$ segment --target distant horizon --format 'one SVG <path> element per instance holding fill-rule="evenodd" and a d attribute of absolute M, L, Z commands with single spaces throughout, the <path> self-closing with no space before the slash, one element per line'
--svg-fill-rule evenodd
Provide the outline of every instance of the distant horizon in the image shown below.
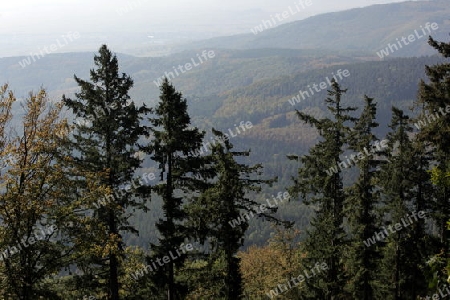
<path fill-rule="evenodd" d="M 68 0 L 63 3 L 53 0 L 42 0 L 37 7 L 32 0 L 19 0 L 12 3 L 3 4 L 0 14 L 0 20 L 9 26 L 0 29 L 0 34 L 6 38 L 1 41 L 0 57 L 27 56 L 52 43 L 63 35 L 76 31 L 80 33 L 79 43 L 70 43 L 53 53 L 81 52 L 96 51 L 100 44 L 107 44 L 121 53 L 135 55 L 147 45 L 157 45 L 161 47 L 161 56 L 165 51 L 164 46 L 217 37 L 249 33 L 251 29 L 263 21 L 282 13 L 289 7 L 308 0 L 280 0 L 275 6 L 269 1 L 250 1 L 243 3 L 222 3 L 203 0 L 196 0 L 190 4 L 169 0 L 164 3 L 153 3 L 148 0 L 130 0 L 124 3 L 119 0 L 108 1 L 100 0 L 94 3 L 83 0 Z M 336 3 L 331 0 L 310 0 L 312 4 L 296 14 L 284 19 L 273 27 L 330 12 L 334 12 L 380 4 L 411 2 L 403 0 L 378 0 L 361 2 L 357 0 Z"/>

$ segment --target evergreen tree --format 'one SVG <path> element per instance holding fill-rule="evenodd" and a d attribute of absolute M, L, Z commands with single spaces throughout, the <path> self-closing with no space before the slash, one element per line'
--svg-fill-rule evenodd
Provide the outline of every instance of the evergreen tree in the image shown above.
<path fill-rule="evenodd" d="M 426 66 L 425 70 L 430 82 L 426 84 L 422 79 L 419 86 L 419 95 L 417 103 L 422 110 L 417 120 L 426 121 L 426 126 L 422 127 L 418 134 L 419 140 L 423 142 L 424 146 L 430 147 L 434 150 L 434 158 L 436 161 L 439 169 L 445 172 L 447 168 L 447 163 L 450 159 L 450 116 L 448 113 L 450 110 L 449 106 L 450 100 L 450 62 L 432 66 Z M 447 217 L 450 213 L 450 205 L 448 200 L 450 193 L 449 187 L 441 185 L 436 196 L 436 208 L 434 216 L 439 226 L 441 242 L 448 251 L 447 239 L 448 240 L 446 227 Z M 430 37 L 429 44 L 439 52 L 444 58 L 450 58 L 450 43 L 444 43 L 436 41 Z"/>
<path fill-rule="evenodd" d="M 352 295 L 353 299 L 359 299 L 368 300 L 374 298 L 376 271 L 376 264 L 379 257 L 377 247 L 373 246 L 368 247 L 365 243 L 370 239 L 378 227 L 376 209 L 378 202 L 379 194 L 376 189 L 374 178 L 376 175 L 376 168 L 381 162 L 373 156 L 365 156 L 361 159 L 356 160 L 359 168 L 359 176 L 356 181 L 347 191 L 345 216 L 348 216 L 350 235 L 350 241 L 346 253 L 347 258 L 346 267 L 349 278 L 346 288 Z M 372 151 L 374 144 L 379 142 L 373 132 L 374 128 L 378 127 L 378 123 L 375 122 L 376 118 L 376 103 L 374 103 L 372 98 L 365 96 L 365 106 L 351 133 L 349 149 L 355 152 L 350 154 L 350 157 L 357 157 L 357 153 L 361 153 L 365 154 L 366 151 Z"/>
<path fill-rule="evenodd" d="M 404 285 L 408 288 L 410 296 L 415 298 L 419 295 L 427 295 L 427 288 L 426 274 L 430 274 L 430 269 L 424 258 L 429 257 L 437 250 L 435 239 L 432 235 L 431 231 L 427 229 L 427 223 L 431 224 L 432 220 L 431 216 L 433 211 L 434 191 L 429 171 L 432 158 L 432 153 L 429 148 L 423 147 L 423 143 L 414 136 L 412 143 L 412 151 L 410 159 L 410 174 L 409 179 L 412 183 L 413 188 L 411 198 L 409 202 L 409 210 L 411 215 L 415 212 L 423 212 L 426 216 L 417 220 L 413 218 L 414 222 L 411 225 L 411 230 L 407 247 L 409 254 L 408 261 L 405 272 L 407 275 L 405 279 L 408 284 Z"/>
<path fill-rule="evenodd" d="M 249 199 L 248 193 L 253 193 L 261 191 L 261 184 L 270 184 L 275 180 L 252 179 L 251 175 L 260 175 L 262 166 L 258 164 L 251 167 L 236 161 L 241 157 L 246 157 L 250 155 L 250 151 L 232 151 L 233 146 L 222 132 L 212 129 L 216 142 L 212 147 L 212 152 L 208 159 L 207 169 L 216 174 L 211 184 L 203 193 L 192 202 L 189 208 L 192 232 L 196 232 L 195 236 L 202 244 L 207 240 L 210 247 L 210 254 L 209 261 L 211 265 L 222 259 L 224 260 L 224 269 L 216 276 L 217 280 L 222 280 L 224 284 L 215 294 L 215 299 L 242 299 L 242 283 L 239 265 L 239 259 L 236 255 L 239 249 L 243 245 L 245 233 L 248 227 L 248 222 L 251 216 L 255 216 L 260 205 L 256 201 Z M 267 208 L 267 204 L 262 204 L 260 217 L 271 218 L 264 211 L 273 210 L 273 208 Z M 212 273 L 208 272 L 207 276 L 211 277 Z"/>
<path fill-rule="evenodd" d="M 422 170 L 418 166 L 420 162 L 420 151 L 415 153 L 412 141 L 409 136 L 412 130 L 408 116 L 394 106 L 392 110 L 393 114 L 390 126 L 392 132 L 387 134 L 388 144 L 385 155 L 388 163 L 382 166 L 380 173 L 380 187 L 383 191 L 385 216 L 383 225 L 377 234 L 377 244 L 383 245 L 383 259 L 380 265 L 380 279 L 385 285 L 381 287 L 379 298 L 396 300 L 403 299 L 415 299 L 424 288 L 423 267 L 424 263 L 419 254 L 423 253 L 424 227 L 424 219 L 416 216 L 419 214 L 418 208 L 423 208 L 423 194 L 414 180 Z"/>
<path fill-rule="evenodd" d="M 311 204 L 318 208 L 311 222 L 312 229 L 307 232 L 308 236 L 302 245 L 306 256 L 303 261 L 303 269 L 309 269 L 317 263 L 326 263 L 328 268 L 324 272 L 320 272 L 304 281 L 307 287 L 306 299 L 341 299 L 345 293 L 343 288 L 345 284 L 343 259 L 342 260 L 345 243 L 345 234 L 343 226 L 344 218 L 343 210 L 344 196 L 342 169 L 350 166 L 345 162 L 340 160 L 340 156 L 344 151 L 349 132 L 346 122 L 355 120 L 347 114 L 356 109 L 351 107 L 342 107 L 341 98 L 346 91 L 341 89 L 337 82 L 333 80 L 331 90 L 327 91 L 329 96 L 326 101 L 334 119 L 319 119 L 297 111 L 298 117 L 305 122 L 310 124 L 317 129 L 322 140 L 311 149 L 307 155 L 301 157 L 302 166 L 298 169 L 298 177 L 294 179 L 294 184 L 290 189 L 291 194 L 298 194 L 305 199 L 305 204 Z M 289 156 L 289 159 L 298 160 L 298 156 Z"/>
<path fill-rule="evenodd" d="M 430 269 L 427 275 L 429 291 L 434 294 L 438 289 L 444 290 L 444 288 L 449 288 L 450 280 L 450 253 L 446 252 L 442 249 L 437 248 L 431 256 L 431 258 L 427 261 L 427 265 Z M 436 166 L 431 169 L 431 180 L 433 185 L 440 186 L 450 186 L 450 172 L 444 172 Z M 450 219 L 447 222 L 447 230 L 450 230 Z"/>
<path fill-rule="evenodd" d="M 73 150 L 74 162 L 80 169 L 99 174 L 100 185 L 106 188 L 107 193 L 92 207 L 96 224 L 103 232 L 89 241 L 91 252 L 84 255 L 91 276 L 87 277 L 85 283 L 97 286 L 107 293 L 107 299 L 118 300 L 120 287 L 119 278 L 120 266 L 123 255 L 123 245 L 122 236 L 124 232 L 138 233 L 129 223 L 130 214 L 125 211 L 129 208 L 136 208 L 145 210 L 145 200 L 133 197 L 132 193 L 135 188 L 135 183 L 131 189 L 134 171 L 140 166 L 141 161 L 135 154 L 139 147 L 138 140 L 145 134 L 145 128 L 140 125 L 143 115 L 148 111 L 145 106 L 137 108 L 130 100 L 128 93 L 133 84 L 132 79 L 125 74 L 119 75 L 117 57 L 111 53 L 107 46 L 103 45 L 99 50 L 99 54 L 94 57 L 95 68 L 90 71 L 91 82 L 73 76 L 82 90 L 76 94 L 76 99 L 63 97 L 64 104 L 73 111 L 76 117 L 81 119 L 73 133 Z M 104 287 L 104 281 L 108 286 Z"/>
<path fill-rule="evenodd" d="M 200 149 L 204 132 L 200 132 L 197 128 L 190 126 L 190 118 L 187 111 L 187 100 L 170 84 L 166 77 L 160 87 L 161 92 L 160 101 L 154 111 L 155 116 L 149 119 L 152 125 L 151 132 L 153 138 L 148 145 L 144 148 L 158 164 L 161 182 L 152 188 L 162 198 L 164 217 L 159 220 L 156 226 L 160 234 L 159 245 L 151 245 L 152 253 L 148 260 L 150 264 L 154 259 L 161 258 L 180 249 L 185 239 L 189 236 L 184 223 L 186 219 L 186 213 L 183 205 L 187 203 L 187 197 L 203 187 L 202 174 L 203 159 L 197 154 Z M 153 278 L 159 289 L 154 292 L 160 294 L 162 289 L 167 289 L 167 300 L 181 299 L 186 291 L 183 286 L 175 281 L 175 268 L 182 268 L 187 254 L 180 252 L 176 259 L 171 260 L 155 270 Z"/>
<path fill-rule="evenodd" d="M 415 121 L 423 125 L 417 135 L 419 147 L 431 151 L 434 168 L 434 176 L 438 173 L 444 174 L 450 171 L 449 163 L 450 159 L 450 117 L 449 113 L 450 109 L 450 64 L 447 60 L 444 63 L 425 67 L 425 72 L 430 82 L 421 81 L 419 85 L 419 93 L 417 104 L 421 110 L 420 114 Z M 438 226 L 438 234 L 440 243 L 435 251 L 443 255 L 450 252 L 450 238 L 447 226 L 448 217 L 450 214 L 450 185 L 446 184 L 438 184 L 434 186 L 432 206 L 430 215 Z M 446 59 L 450 58 L 450 43 L 439 42 L 430 37 L 428 43 L 442 55 Z M 446 282 L 447 278 L 441 277 L 439 282 Z"/>

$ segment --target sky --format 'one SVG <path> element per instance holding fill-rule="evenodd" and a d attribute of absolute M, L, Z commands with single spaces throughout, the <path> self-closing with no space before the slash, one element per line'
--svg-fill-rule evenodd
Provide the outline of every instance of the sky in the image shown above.
<path fill-rule="evenodd" d="M 23 45 L 22 51 L 13 50 L 22 55 L 28 51 L 37 51 L 40 47 L 53 41 L 70 32 L 78 32 L 85 42 L 93 33 L 102 34 L 104 39 L 113 39 L 117 36 L 144 32 L 147 36 L 157 36 L 161 32 L 172 32 L 198 39 L 207 37 L 245 33 L 250 33 L 250 29 L 277 13 L 281 13 L 291 7 L 296 5 L 302 9 L 296 15 L 292 15 L 276 25 L 293 21 L 326 12 L 343 10 L 351 8 L 379 4 L 405 1 L 403 0 L 248 0 L 143 0 L 0 0 L 0 34 L 3 40 L 0 44 L 3 48 L 11 50 Z M 74 49 L 69 45 L 63 49 L 59 49 L 54 52 L 62 52 Z M 10 39 L 4 35 L 15 37 Z"/>
<path fill-rule="evenodd" d="M 1 0 L 0 10 L 1 25 L 0 34 L 5 34 L 13 31 L 30 34 L 39 34 L 64 31 L 106 31 L 111 28 L 122 31 L 132 30 L 138 28 L 150 30 L 155 25 L 172 27 L 177 25 L 181 27 L 185 24 L 192 25 L 222 25 L 250 21 L 233 18 L 233 14 L 241 16 L 247 13 L 252 17 L 252 12 L 258 11 L 267 13 L 267 17 L 274 13 L 281 12 L 289 7 L 306 0 L 231 0 L 225 1 L 219 0 L 102 0 Z M 334 11 L 383 3 L 402 2 L 398 0 L 310 0 L 311 4 L 301 12 L 303 17 L 325 12 Z M 127 7 L 132 9 L 127 12 L 123 12 Z M 220 17 L 221 13 L 226 18 Z M 252 21 L 261 21 L 257 19 Z"/>

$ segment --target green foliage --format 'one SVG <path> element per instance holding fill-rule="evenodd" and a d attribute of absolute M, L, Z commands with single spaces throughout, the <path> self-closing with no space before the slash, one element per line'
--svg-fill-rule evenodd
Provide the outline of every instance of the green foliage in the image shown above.
<path fill-rule="evenodd" d="M 379 204 L 379 192 L 376 191 L 375 180 L 377 167 L 382 163 L 372 155 L 359 160 L 355 163 L 359 168 L 359 175 L 354 184 L 348 188 L 345 203 L 345 213 L 348 217 L 351 236 L 348 242 L 346 253 L 346 270 L 351 278 L 348 282 L 346 288 L 352 295 L 353 298 L 369 300 L 374 298 L 376 288 L 375 284 L 376 272 L 376 262 L 380 256 L 377 247 L 367 247 L 364 243 L 378 228 L 378 213 L 376 208 Z M 360 152 L 364 154 L 365 149 L 372 149 L 374 143 L 378 141 L 373 131 L 379 125 L 376 121 L 376 104 L 373 99 L 366 96 L 364 97 L 365 105 L 360 117 L 356 122 L 349 139 L 349 149 L 354 152 L 350 156 Z"/>
<path fill-rule="evenodd" d="M 94 228 L 96 233 L 87 240 L 83 239 L 83 230 L 75 237 L 87 242 L 79 249 L 80 255 L 76 265 L 84 271 L 80 276 L 82 284 L 107 293 L 108 299 L 115 300 L 119 299 L 120 284 L 118 279 L 122 271 L 121 266 L 124 258 L 122 232 L 138 233 L 129 222 L 130 214 L 126 213 L 127 208 L 141 209 L 146 210 L 145 199 L 133 197 L 141 190 L 124 188 L 132 182 L 134 172 L 141 165 L 141 160 L 136 155 L 139 146 L 138 141 L 145 133 L 145 129 L 140 123 L 147 110 L 145 106 L 137 108 L 130 100 L 128 93 L 133 84 L 132 79 L 125 74 L 119 75 L 117 57 L 108 50 L 107 46 L 103 45 L 99 50 L 99 54 L 94 57 L 95 68 L 90 71 L 90 78 L 92 82 L 86 81 L 75 76 L 75 81 L 79 84 L 81 91 L 75 94 L 76 99 L 63 97 L 64 104 L 71 109 L 80 122 L 76 122 L 71 148 L 74 165 L 83 172 L 98 173 L 100 186 L 105 188 L 105 194 L 99 196 L 98 201 L 88 208 L 93 210 L 93 217 L 87 217 L 93 223 L 85 225 L 84 230 L 88 232 Z M 85 177 L 77 180 L 82 197 L 89 193 L 94 186 L 89 186 L 88 178 Z"/>
<path fill-rule="evenodd" d="M 429 82 L 421 81 L 419 87 L 419 95 L 417 104 L 422 110 L 417 119 L 425 118 L 429 121 L 426 126 L 422 128 L 418 136 L 419 141 L 432 151 L 432 158 L 435 163 L 433 168 L 430 170 L 431 176 L 431 180 L 434 185 L 434 198 L 432 204 L 432 216 L 438 227 L 439 244 L 429 262 L 429 264 L 433 271 L 430 272 L 429 285 L 434 288 L 440 288 L 448 286 L 448 279 L 450 275 L 448 267 L 450 260 L 447 255 L 450 253 L 450 237 L 447 225 L 450 213 L 450 205 L 448 199 L 450 191 L 448 181 L 448 173 L 450 138 L 449 132 L 450 128 L 449 124 L 450 116 L 447 114 L 446 109 L 450 101 L 450 97 L 449 88 L 450 84 L 449 77 L 450 64 L 448 61 L 450 54 L 450 43 L 439 42 L 430 37 L 429 43 L 442 57 L 446 59 L 444 63 L 425 67 Z M 434 116 L 430 121 L 430 115 Z"/>
<path fill-rule="evenodd" d="M 152 187 L 154 192 L 162 198 L 164 218 L 159 220 L 156 225 L 160 234 L 159 245 L 151 244 L 152 253 L 147 262 L 151 263 L 152 258 L 165 256 L 179 248 L 189 235 L 184 223 L 186 219 L 186 213 L 182 205 L 186 203 L 186 197 L 197 191 L 203 186 L 201 169 L 204 162 L 198 153 L 204 133 L 195 128 L 190 127 L 190 118 L 187 111 L 187 102 L 180 93 L 176 91 L 172 84 L 165 78 L 161 86 L 160 101 L 154 110 L 155 116 L 149 119 L 152 126 L 149 133 L 152 137 L 151 141 L 143 148 L 158 165 L 161 182 Z M 168 299 L 172 300 L 181 297 L 185 292 L 184 284 L 175 282 L 175 267 L 182 268 L 187 255 L 183 254 L 175 260 L 171 260 L 155 272 L 152 278 L 160 294 L 167 290 Z"/>
<path fill-rule="evenodd" d="M 244 214 L 253 216 L 257 213 L 255 209 L 259 204 L 255 201 L 250 199 L 248 193 L 260 192 L 262 184 L 271 184 L 273 180 L 252 179 L 261 173 L 262 165 L 248 166 L 236 161 L 241 157 L 246 157 L 250 155 L 250 151 L 232 151 L 233 146 L 227 137 L 222 132 L 212 129 L 216 141 L 212 147 L 212 153 L 207 158 L 209 163 L 206 167 L 215 175 L 208 187 L 202 194 L 195 198 L 189 207 L 190 223 L 191 231 L 195 232 L 194 237 L 203 243 L 207 240 L 210 247 L 208 262 L 213 265 L 224 259 L 224 269 L 218 277 L 224 282 L 216 292 L 215 297 L 223 297 L 223 299 L 240 299 L 242 295 L 242 289 L 241 276 L 239 268 L 239 259 L 236 254 L 244 241 L 245 232 L 248 227 L 249 219 L 245 219 Z M 260 217 L 274 219 L 268 213 L 261 213 Z"/>
<path fill-rule="evenodd" d="M 335 173 L 325 172 L 331 167 L 335 167 L 340 160 L 340 155 L 345 151 L 344 146 L 347 142 L 350 130 L 346 123 L 355 120 L 347 114 L 356 108 L 342 106 L 341 99 L 346 90 L 342 90 L 337 82 L 333 80 L 331 90 L 327 91 L 329 96 L 326 100 L 329 110 L 333 116 L 333 119 L 326 118 L 318 119 L 313 116 L 297 111 L 297 114 L 301 120 L 317 128 L 321 137 L 321 141 L 309 150 L 309 155 L 305 155 L 300 158 L 302 165 L 299 169 L 297 178 L 293 178 L 294 184 L 289 190 L 291 194 L 300 194 L 306 204 L 313 204 L 319 208 L 311 222 L 311 230 L 308 230 L 308 238 L 304 241 L 302 250 L 307 254 L 302 265 L 313 265 L 317 262 L 325 262 L 329 267 L 327 271 L 306 282 L 307 299 L 333 299 L 333 297 L 341 297 L 345 295 L 343 287 L 345 282 L 343 261 L 342 257 L 344 253 L 344 216 L 343 212 L 344 198 L 344 191 L 341 170 L 337 169 Z M 292 156 L 288 159 L 298 160 L 299 156 Z"/>
<path fill-rule="evenodd" d="M 421 219 L 409 221 L 409 216 L 420 211 L 428 212 L 425 203 L 431 201 L 431 194 L 424 183 L 429 179 L 425 176 L 428 165 L 423 159 L 425 155 L 421 149 L 415 149 L 415 145 L 410 138 L 411 129 L 409 117 L 403 111 L 393 107 L 393 115 L 390 127 L 392 131 L 387 136 L 388 146 L 384 154 L 386 162 L 381 168 L 379 179 L 379 185 L 383 195 L 384 209 L 383 227 L 378 229 L 381 233 L 384 228 L 392 228 L 382 234 L 385 238 L 379 242 L 383 244 L 383 258 L 379 267 L 380 281 L 384 283 L 380 288 L 380 295 L 388 299 L 413 298 L 426 293 L 425 276 L 425 264 L 422 258 L 430 252 L 428 235 L 425 231 L 425 220 Z M 397 223 L 402 225 L 401 230 L 391 231 Z M 386 284 L 390 279 L 394 280 L 393 284 Z M 417 183 L 416 178 L 420 178 Z"/>
<path fill-rule="evenodd" d="M 315 263 L 325 261 L 330 268 L 280 297 L 294 299 L 413 299 L 445 285 L 449 274 L 447 221 L 449 215 L 448 184 L 449 115 L 420 130 L 415 139 L 410 120 L 402 111 L 414 97 L 417 79 L 423 77 L 423 64 L 440 63 L 425 70 L 430 82 L 420 82 L 419 107 L 423 110 L 421 117 L 446 108 L 449 101 L 448 63 L 440 64 L 444 59 L 427 57 L 349 64 L 358 60 L 347 52 L 284 49 L 220 50 L 215 58 L 192 72 L 174 80 L 189 98 L 193 119 L 188 114 L 188 101 L 165 79 L 162 85 L 160 99 L 146 128 L 143 116 L 148 110 L 130 101 L 133 94 L 148 100 L 158 93 L 151 80 L 171 69 L 173 63 L 184 63 L 193 56 L 189 51 L 171 57 L 154 59 L 150 67 L 141 67 L 150 59 L 125 57 L 124 62 L 133 74 L 146 74 L 134 91 L 131 77 L 119 74 L 117 58 L 103 45 L 87 81 L 75 76 L 75 81 L 81 88 L 74 99 L 63 97 L 65 104 L 81 122 L 74 125 L 70 143 L 53 135 L 57 131 L 45 121 L 29 121 L 43 127 L 40 139 L 18 138 L 8 147 L 4 127 L 0 133 L 1 153 L 18 152 L 27 156 L 29 150 L 22 141 L 34 143 L 33 158 L 17 168 L 4 172 L 6 182 L 0 205 L 2 221 L 0 245 L 11 246 L 37 222 L 74 225 L 63 227 L 57 239 L 44 241 L 8 262 L 0 264 L 1 292 L 6 296 L 23 293 L 26 300 L 41 296 L 47 299 L 77 299 L 85 295 L 111 299 L 165 299 L 188 298 L 238 299 L 243 296 L 264 297 L 263 289 L 281 282 L 281 278 L 308 268 Z M 288 228 L 287 241 L 265 248 L 242 269 L 242 256 L 235 255 L 244 242 L 263 245 L 272 230 L 262 220 L 277 220 L 274 215 L 261 213 L 252 223 L 245 220 L 231 229 L 229 222 L 245 213 L 256 215 L 256 208 L 273 190 L 282 191 L 290 175 L 297 171 L 290 194 L 303 203 L 293 202 L 279 207 L 278 215 L 299 221 L 301 228 L 311 225 L 299 248 L 292 246 Z M 374 142 L 377 123 L 383 124 L 376 134 L 383 135 L 393 100 L 400 109 L 393 109 L 388 149 L 379 156 L 360 160 L 354 169 L 327 173 L 350 151 L 360 151 Z M 211 155 L 200 157 L 204 133 L 197 128 L 219 127 L 224 131 L 241 121 L 252 121 L 253 129 L 232 140 L 235 146 L 251 147 L 253 151 L 233 152 L 231 141 L 225 140 L 211 148 Z M 115 195 L 131 182 L 141 166 L 138 150 L 145 150 L 150 158 L 142 168 L 159 173 L 158 182 L 151 189 L 156 200 L 151 215 L 142 215 L 150 188 L 139 184 L 112 201 L 96 206 L 106 195 Z M 128 275 L 177 248 L 184 242 L 195 239 L 211 252 L 183 255 L 138 281 Z M 352 75 L 342 83 L 351 88 L 348 94 L 334 81 L 325 104 L 319 92 L 292 107 L 287 101 L 311 84 L 322 82 L 337 70 L 336 63 Z M 409 212 L 423 210 L 431 217 L 409 225 L 369 248 L 363 243 L 382 228 L 400 222 Z M 380 115 L 375 117 L 375 104 L 368 96 L 358 121 L 349 114 L 354 108 L 341 108 L 341 97 L 345 94 L 347 103 L 359 106 L 365 92 L 379 99 Z M 265 260 L 266 253 L 274 274 L 252 273 L 251 265 Z M 450 57 L 449 46 L 431 39 L 430 43 L 446 58 Z M 0 123 L 8 119 L 11 99 L 0 104 Z M 298 34 L 297 24 L 288 24 L 272 31 Z M 150 251 L 125 247 L 132 242 L 142 243 L 150 240 Z M 439 226 L 438 242 L 427 227 L 432 220 Z M 327 36 L 327 44 L 332 45 L 344 28 L 335 27 L 331 41 Z M 48 268 L 38 274 L 38 267 L 29 265 L 40 259 Z M 139 241 L 130 235 L 137 233 L 136 224 L 146 231 Z M 343 14 L 353 20 L 362 18 L 357 10 Z M 409 17 L 403 30 L 413 30 L 416 24 Z M 280 174 L 280 182 L 261 180 Z M 370 40 L 377 45 L 391 41 L 389 34 L 384 41 Z M 430 6 L 441 7 L 444 2 L 435 0 Z M 152 221 L 157 219 L 158 243 Z M 404 11 L 398 11 L 397 19 L 406 19 Z M 224 137 L 223 133 L 213 130 L 214 138 Z M 281 157 L 290 153 L 295 153 L 288 162 Z M 303 124 L 299 124 L 293 113 L 294 107 Z M 407 4 L 422 10 L 420 2 Z M 74 87 L 63 80 L 65 90 Z M 149 138 L 143 148 L 137 142 Z M 421 21 L 435 15 L 424 13 Z M 394 26 L 398 21 L 391 17 L 389 25 Z M 50 119 L 55 120 L 59 110 L 55 110 Z M 350 122 L 355 122 L 354 131 L 349 129 Z M 383 14 L 383 9 L 375 9 L 377 15 Z M 264 44 L 257 36 L 251 39 Z M 336 18 L 336 25 L 345 22 Z"/>

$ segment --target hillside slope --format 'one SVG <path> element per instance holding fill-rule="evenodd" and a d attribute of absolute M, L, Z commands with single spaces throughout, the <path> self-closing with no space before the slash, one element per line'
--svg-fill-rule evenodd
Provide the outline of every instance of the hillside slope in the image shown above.
<path fill-rule="evenodd" d="M 376 52 L 387 47 L 389 43 L 394 44 L 404 36 L 417 33 L 419 38 L 398 50 L 393 51 L 389 56 L 415 56 L 428 55 L 433 53 L 426 41 L 429 34 L 438 39 L 446 39 L 450 30 L 450 22 L 448 18 L 450 14 L 450 7 L 447 0 L 436 0 L 432 1 L 421 1 L 376 5 L 337 12 L 323 14 L 311 17 L 304 20 L 295 21 L 272 28 L 268 25 L 266 27 L 256 23 L 254 28 L 260 26 L 256 34 L 251 33 L 250 27 L 248 34 L 214 38 L 183 46 L 178 49 L 199 49 L 207 47 L 234 49 L 254 49 L 270 47 L 297 49 L 318 49 L 364 51 L 377 58 Z M 436 22 L 440 28 L 427 30 L 424 25 L 428 22 Z M 426 34 L 422 32 L 421 25 L 424 29 Z"/>

